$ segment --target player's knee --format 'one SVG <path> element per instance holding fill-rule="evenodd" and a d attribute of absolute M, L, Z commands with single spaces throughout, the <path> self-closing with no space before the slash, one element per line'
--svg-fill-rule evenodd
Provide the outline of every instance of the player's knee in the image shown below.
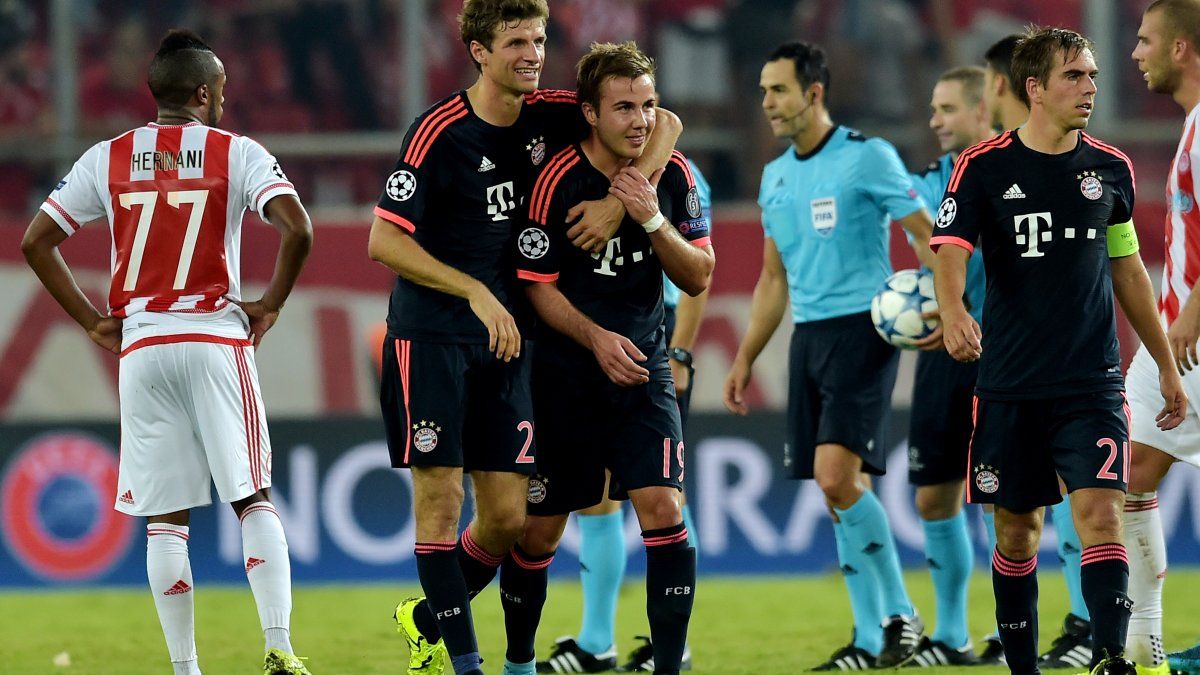
<path fill-rule="evenodd" d="M 543 556 L 548 555 L 556 550 L 564 529 L 565 529 L 566 517 L 531 517 L 526 520 L 524 530 L 518 540 L 522 551 L 531 556 Z"/>
<path fill-rule="evenodd" d="M 639 521 L 643 530 L 661 529 L 674 526 L 682 522 L 682 513 L 679 503 L 677 490 L 669 489 L 662 489 L 635 501 L 635 508 L 638 513 Z"/>
<path fill-rule="evenodd" d="M 1040 528 L 1034 520 L 1026 518 L 1020 519 L 1010 519 L 1002 523 L 998 518 L 996 524 L 997 546 L 1003 555 L 1013 560 L 1025 560 L 1033 557 L 1037 553 L 1041 533 Z"/>
<path fill-rule="evenodd" d="M 526 516 L 523 503 L 519 509 L 506 509 L 502 512 L 479 513 L 477 517 L 477 526 L 479 530 L 475 535 L 486 537 L 490 542 L 494 542 L 499 548 L 508 548 L 520 538 L 524 529 Z"/>
<path fill-rule="evenodd" d="M 933 521 L 944 520 L 954 517 L 961 509 L 962 500 L 960 492 L 948 490 L 921 487 L 916 490 L 915 505 L 919 515 L 924 521 Z"/>
<path fill-rule="evenodd" d="M 1073 498 L 1072 507 L 1076 530 L 1085 546 L 1122 540 L 1122 511 L 1119 500 L 1096 499 L 1082 500 Z"/>
<path fill-rule="evenodd" d="M 842 509 L 848 508 L 856 502 L 861 493 L 861 489 L 855 481 L 854 475 L 840 472 L 817 470 L 814 478 L 829 504 L 835 508 Z"/>

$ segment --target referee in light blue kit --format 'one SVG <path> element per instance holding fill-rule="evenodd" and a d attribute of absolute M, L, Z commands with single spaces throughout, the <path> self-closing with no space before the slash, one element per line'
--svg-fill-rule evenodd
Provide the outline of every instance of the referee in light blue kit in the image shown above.
<path fill-rule="evenodd" d="M 893 145 L 832 123 L 825 102 L 830 80 L 824 52 L 812 43 L 787 43 L 774 50 L 763 67 L 760 80 L 763 109 L 774 135 L 792 143 L 785 153 L 765 167 L 759 197 L 765 235 L 763 268 L 752 299 L 750 323 L 724 387 L 724 404 L 737 415 L 748 413 L 743 396 L 754 362 L 778 326 L 790 299 L 795 326 L 789 353 L 788 430 L 784 466 L 789 478 L 817 480 L 833 515 L 838 554 L 855 616 L 854 639 L 816 670 L 850 670 L 896 666 L 912 658 L 924 627 L 904 587 L 895 544 L 882 503 L 861 480 L 861 472 L 883 475 L 885 451 L 880 429 L 890 401 L 899 355 L 875 334 L 869 315 L 870 300 L 891 271 L 889 252 L 889 222 L 895 220 L 910 234 L 919 259 L 933 269 L 933 257 L 927 248 L 932 224 Z M 940 343 L 940 329 L 920 346 Z"/>

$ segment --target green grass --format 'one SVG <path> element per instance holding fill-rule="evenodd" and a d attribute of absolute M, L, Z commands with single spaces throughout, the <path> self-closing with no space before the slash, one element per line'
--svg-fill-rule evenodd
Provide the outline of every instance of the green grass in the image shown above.
<path fill-rule="evenodd" d="M 851 627 L 843 582 L 834 574 L 788 578 L 701 578 L 692 625 L 692 645 L 697 674 L 783 674 L 799 672 L 819 662 L 848 640 Z M 140 589 L 0 592 L 0 673 L 122 674 L 169 673 L 167 654 L 149 593 Z M 395 603 L 415 591 L 414 587 L 383 585 L 300 586 L 295 593 L 293 641 L 316 675 L 383 673 L 401 673 L 406 662 L 405 643 L 395 634 L 390 615 Z M 249 588 L 205 586 L 201 579 L 196 598 L 197 641 L 201 667 L 209 674 L 254 673 L 261 663 L 261 635 Z M 1200 614 L 1200 593 L 1186 592 L 1200 583 L 1200 570 L 1172 570 L 1167 587 L 1166 644 L 1171 651 L 1190 645 L 1198 636 L 1193 618 Z M 538 641 L 543 657 L 556 636 L 577 632 L 581 592 L 577 582 L 553 584 Z M 497 593 L 490 588 L 473 605 L 487 673 L 499 673 L 503 660 L 503 627 Z M 631 579 L 622 592 L 617 633 L 622 656 L 633 646 L 632 635 L 647 633 L 641 581 Z M 1052 640 L 1067 609 L 1060 575 L 1041 574 L 1042 646 Z M 991 629 L 992 601 L 989 576 L 977 573 L 970 588 L 971 631 L 977 639 Z M 911 594 L 929 622 L 933 620 L 932 590 L 927 574 L 913 571 L 907 577 Z M 59 669 L 51 665 L 54 655 L 68 651 L 73 665 Z M 971 674 L 1007 673 L 1006 668 L 973 668 Z"/>

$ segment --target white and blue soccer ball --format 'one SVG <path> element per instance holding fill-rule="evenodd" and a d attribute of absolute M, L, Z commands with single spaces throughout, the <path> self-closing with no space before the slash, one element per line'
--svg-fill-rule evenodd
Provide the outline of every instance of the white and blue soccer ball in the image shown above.
<path fill-rule="evenodd" d="M 931 334 L 939 324 L 939 319 L 922 319 L 922 314 L 938 310 L 932 276 L 915 270 L 903 270 L 895 273 L 886 280 L 873 299 L 871 305 L 871 316 L 875 329 L 886 342 L 899 348 L 913 349 L 915 343 Z"/>

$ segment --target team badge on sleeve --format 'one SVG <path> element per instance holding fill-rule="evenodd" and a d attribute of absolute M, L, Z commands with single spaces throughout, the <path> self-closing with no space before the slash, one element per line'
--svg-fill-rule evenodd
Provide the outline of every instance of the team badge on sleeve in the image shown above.
<path fill-rule="evenodd" d="M 538 259 L 544 256 L 548 250 L 549 246 L 549 240 L 547 234 L 539 228 L 531 227 L 522 231 L 518 238 L 518 244 L 521 254 L 525 257 L 531 259 Z"/>
<path fill-rule="evenodd" d="M 1085 171 L 1081 174 L 1077 175 L 1077 179 L 1081 180 L 1080 187 L 1082 194 L 1090 200 L 1099 200 L 1103 194 L 1103 187 L 1101 181 L 1099 180 L 1095 171 Z"/>
<path fill-rule="evenodd" d="M 414 175 L 407 170 L 401 170 L 393 173 L 388 179 L 386 185 L 386 192 L 389 197 L 396 201 L 404 201 L 410 198 L 414 194 L 416 187 L 416 179 Z"/>
<path fill-rule="evenodd" d="M 273 175 L 282 180 L 286 180 L 286 177 L 279 164 L 276 160 L 272 166 L 271 171 Z"/>
<path fill-rule="evenodd" d="M 937 227 L 942 228 L 948 227 L 953 221 L 957 212 L 957 205 L 953 197 L 947 197 L 939 207 L 935 222 Z"/>

